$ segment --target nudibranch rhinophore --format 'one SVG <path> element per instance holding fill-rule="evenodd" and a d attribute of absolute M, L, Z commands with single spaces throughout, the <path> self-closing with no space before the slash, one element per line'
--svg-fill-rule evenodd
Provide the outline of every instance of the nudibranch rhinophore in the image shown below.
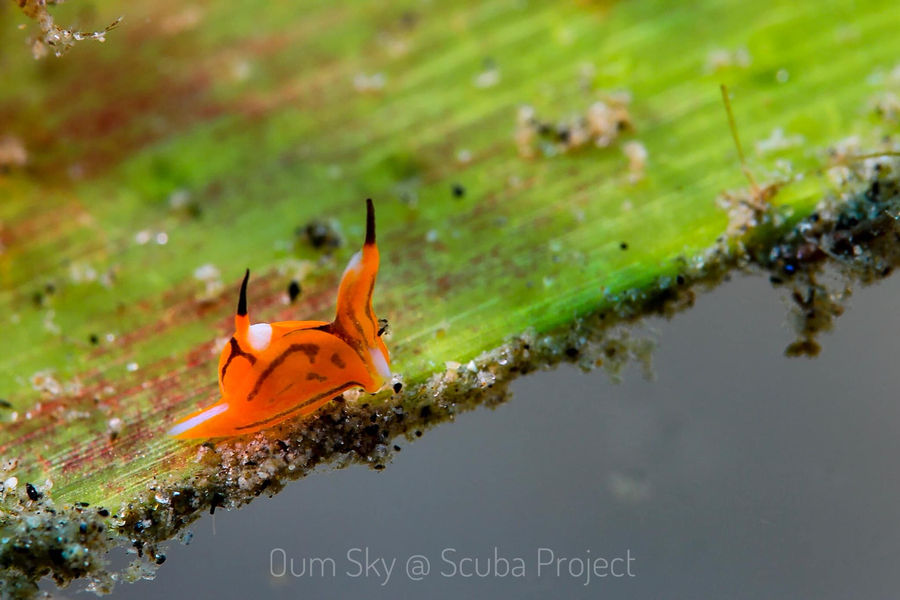
<path fill-rule="evenodd" d="M 221 353 L 218 369 L 221 400 L 180 420 L 168 433 L 179 438 L 207 438 L 248 434 L 274 425 L 289 418 L 311 414 L 334 397 L 351 388 L 360 387 L 370 393 L 378 391 L 391 377 L 388 351 L 380 335 L 381 329 L 372 308 L 372 296 L 379 263 L 379 253 L 376 245 L 374 207 L 370 198 L 367 202 L 366 238 L 363 247 L 349 261 L 339 286 L 335 319 L 330 323 L 318 321 L 288 321 L 250 324 L 247 307 L 248 269 L 242 282 L 235 321 L 235 333 Z"/>

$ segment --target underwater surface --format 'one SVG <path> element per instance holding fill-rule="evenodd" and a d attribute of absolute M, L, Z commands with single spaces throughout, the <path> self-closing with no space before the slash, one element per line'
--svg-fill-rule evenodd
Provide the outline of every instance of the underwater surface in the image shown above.
<path fill-rule="evenodd" d="M 823 337 L 823 353 L 816 359 L 787 359 L 781 353 L 792 337 L 786 323 L 788 300 L 760 276 L 742 277 L 698 298 L 697 306 L 669 321 L 653 320 L 647 331 L 658 339 L 652 382 L 644 379 L 637 364 L 627 368 L 619 385 L 600 371 L 587 375 L 570 366 L 525 377 L 514 384 L 514 399 L 493 410 L 482 408 L 428 431 L 414 443 L 400 442 L 402 450 L 382 472 L 358 466 L 320 473 L 291 484 L 274 498 L 263 498 L 236 512 L 220 510 L 194 524 L 189 546 L 171 542 L 156 581 L 118 585 L 111 598 L 212 597 L 223 600 L 253 597 L 428 598 L 648 598 L 671 597 L 785 598 L 886 598 L 900 589 L 900 483 L 894 466 L 900 453 L 900 369 L 900 326 L 893 301 L 900 295 L 900 278 L 891 278 L 873 287 L 857 289 L 835 331 Z M 74 597 L 78 584 L 57 594 Z"/>

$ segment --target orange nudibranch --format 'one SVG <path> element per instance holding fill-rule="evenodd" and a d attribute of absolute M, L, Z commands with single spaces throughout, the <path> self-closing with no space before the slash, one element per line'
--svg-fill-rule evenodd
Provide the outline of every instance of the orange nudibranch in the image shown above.
<path fill-rule="evenodd" d="M 375 240 L 375 221 L 372 201 L 367 199 L 367 217 L 366 238 L 362 250 L 353 256 L 346 268 L 339 286 L 335 319 L 330 323 L 318 321 L 290 321 L 250 324 L 247 308 L 248 269 L 242 282 L 235 322 L 235 334 L 223 348 L 218 367 L 218 375 L 221 397 L 219 401 L 180 420 L 168 433 L 179 438 L 206 438 L 247 434 L 269 427 L 289 418 L 311 414 L 336 396 L 351 388 L 360 387 L 371 393 L 380 389 L 391 377 L 389 354 L 381 338 L 379 324 L 372 308 L 372 296 L 380 257 Z"/>

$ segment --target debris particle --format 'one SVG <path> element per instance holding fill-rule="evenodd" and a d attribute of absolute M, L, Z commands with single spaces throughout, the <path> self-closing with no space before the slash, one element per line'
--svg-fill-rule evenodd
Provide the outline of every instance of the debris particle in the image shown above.
<path fill-rule="evenodd" d="M 19 138 L 9 135 L 4 136 L 0 136 L 0 173 L 11 169 L 24 167 L 28 161 L 28 155 L 23 143 Z"/>
<path fill-rule="evenodd" d="M 370 75 L 363 73 L 357 73 L 353 79 L 353 86 L 358 92 L 367 93 L 379 92 L 384 89 L 386 82 L 386 76 L 382 73 L 378 72 Z"/>
<path fill-rule="evenodd" d="M 197 295 L 197 299 L 202 302 L 207 301 L 211 301 L 220 295 L 224 289 L 224 286 L 219 269 L 213 264 L 208 263 L 194 269 L 193 277 L 204 284 L 204 289 Z"/>
<path fill-rule="evenodd" d="M 630 93 L 606 93 L 604 100 L 599 100 L 591 104 L 583 115 L 576 115 L 554 123 L 540 120 L 532 106 L 525 105 L 518 109 L 514 139 L 520 155 L 525 158 L 532 158 L 540 151 L 545 157 L 549 157 L 569 152 L 585 146 L 592 142 L 594 146 L 602 148 L 611 146 L 623 132 L 632 128 L 632 122 L 628 107 L 631 101 Z"/>
<path fill-rule="evenodd" d="M 172 35 L 195 29 L 199 24 L 203 16 L 203 9 L 196 5 L 181 5 L 182 9 L 168 13 L 164 13 L 163 18 L 159 20 L 159 29 L 162 34 L 168 35 Z"/>
<path fill-rule="evenodd" d="M 629 181 L 634 184 L 644 177 L 648 154 L 646 147 L 639 141 L 632 140 L 627 142 L 623 146 L 623 151 L 628 160 Z"/>
<path fill-rule="evenodd" d="M 776 82 L 781 83 L 786 83 L 789 79 L 790 76 L 788 70 L 782 68 L 777 71 L 775 76 Z"/>
<path fill-rule="evenodd" d="M 297 235 L 302 235 L 313 248 L 329 250 L 340 247 L 342 243 L 342 239 L 335 222 L 331 221 L 312 220 L 307 224 L 296 231 Z"/>
<path fill-rule="evenodd" d="M 190 191 L 180 188 L 173 191 L 169 196 L 168 200 L 170 208 L 174 210 L 178 210 L 187 206 L 191 198 Z"/>
<path fill-rule="evenodd" d="M 537 138 L 536 115 L 534 109 L 530 106 L 525 105 L 519 108 L 517 114 L 517 120 L 514 138 L 520 155 L 525 158 L 531 158 L 535 156 L 534 142 Z"/>
<path fill-rule="evenodd" d="M 57 396 L 62 393 L 62 385 L 53 377 L 52 372 L 48 370 L 44 370 L 36 373 L 31 376 L 30 381 L 33 389 L 49 396 Z"/>
<path fill-rule="evenodd" d="M 196 268 L 193 274 L 196 279 L 203 281 L 215 280 L 220 278 L 220 273 L 218 269 L 215 265 L 207 263 Z"/>
<path fill-rule="evenodd" d="M 452 193 L 455 198 L 462 198 L 465 194 L 466 190 L 462 185 L 458 183 L 454 183 L 452 186 Z"/>
<path fill-rule="evenodd" d="M 500 81 L 500 70 L 495 66 L 490 66 L 474 77 L 473 82 L 475 87 L 484 89 L 496 86 Z"/>
<path fill-rule="evenodd" d="M 126 366 L 126 370 L 129 372 L 133 372 L 137 371 L 139 367 L 137 363 L 135 362 L 128 362 Z"/>
<path fill-rule="evenodd" d="M 768 138 L 756 142 L 755 147 L 756 152 L 761 155 L 784 150 L 801 145 L 805 142 L 804 136 L 797 134 L 786 136 L 783 129 L 779 127 L 774 129 Z"/>
<path fill-rule="evenodd" d="M 107 421 L 107 433 L 111 441 L 115 441 L 123 430 L 124 426 L 122 419 L 117 417 L 113 417 Z"/>
<path fill-rule="evenodd" d="M 69 267 L 69 277 L 72 282 L 77 284 L 93 282 L 98 279 L 98 272 L 91 264 L 84 262 L 78 261 L 72 263 Z"/>
<path fill-rule="evenodd" d="M 342 395 L 343 399 L 349 403 L 357 403 L 363 394 L 363 390 L 360 388 L 353 388 L 345 391 Z"/>
<path fill-rule="evenodd" d="M 56 314 L 54 310 L 51 309 L 46 312 L 43 319 L 43 326 L 45 330 L 53 334 L 60 334 L 61 330 L 60 326 L 55 322 L 55 318 Z"/>
<path fill-rule="evenodd" d="M 732 50 L 721 48 L 712 50 L 707 54 L 704 72 L 708 74 L 712 74 L 730 67 L 746 68 L 751 65 L 752 59 L 748 50 L 744 47 L 740 47 Z"/>
<path fill-rule="evenodd" d="M 292 303 L 298 298 L 301 293 L 301 287 L 299 281 L 294 279 L 289 282 L 287 293 L 288 293 L 289 301 Z"/>
<path fill-rule="evenodd" d="M 468 164 L 472 159 L 472 153 L 467 149 L 461 149 L 457 152 L 456 159 L 460 164 Z"/>
<path fill-rule="evenodd" d="M 896 124 L 900 119 L 900 97 L 893 92 L 885 92 L 876 98 L 872 103 L 874 112 L 883 120 L 891 124 Z M 0 149 L 0 166 L 2 166 L 2 149 Z"/>
<path fill-rule="evenodd" d="M 43 496 L 36 489 L 32 483 L 26 483 L 26 493 L 29 499 L 34 502 L 38 501 Z"/>
<path fill-rule="evenodd" d="M 380 337 L 390 337 L 391 333 L 389 322 L 387 318 L 379 318 L 378 321 L 378 328 L 377 335 Z"/>
<path fill-rule="evenodd" d="M 91 32 L 77 31 L 61 27 L 55 23 L 53 18 L 47 9 L 48 5 L 59 3 L 52 0 L 18 0 L 18 4 L 23 13 L 38 22 L 40 33 L 30 38 L 29 42 L 31 46 L 33 58 L 38 59 L 44 57 L 51 49 L 57 57 L 61 56 L 73 46 L 76 42 L 89 39 L 101 42 L 105 42 L 105 35 L 122 21 L 121 16 L 102 30 Z"/>
<path fill-rule="evenodd" d="M 650 498 L 652 489 L 649 481 L 644 478 L 625 474 L 618 472 L 612 472 L 609 477 L 609 490 L 615 499 L 625 504 L 635 504 L 645 501 Z"/>

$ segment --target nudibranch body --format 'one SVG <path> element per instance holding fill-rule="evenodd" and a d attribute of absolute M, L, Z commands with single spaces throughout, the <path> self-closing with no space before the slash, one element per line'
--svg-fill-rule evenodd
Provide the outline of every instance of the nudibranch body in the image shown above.
<path fill-rule="evenodd" d="M 219 361 L 218 374 L 221 399 L 214 404 L 185 417 L 170 430 L 168 434 L 181 438 L 206 438 L 247 434 L 269 427 L 289 418 L 311 414 L 334 397 L 351 388 L 360 387 L 370 393 L 379 390 L 391 377 L 389 354 L 380 336 L 379 325 L 372 308 L 372 296 L 380 257 L 375 240 L 375 221 L 372 201 L 367 199 L 367 218 L 366 239 L 361 251 L 353 256 L 345 270 L 338 291 L 336 318 L 330 323 L 315 321 L 290 321 L 250 324 L 247 308 L 248 269 L 242 282 L 235 322 L 235 334 L 224 347 Z"/>

